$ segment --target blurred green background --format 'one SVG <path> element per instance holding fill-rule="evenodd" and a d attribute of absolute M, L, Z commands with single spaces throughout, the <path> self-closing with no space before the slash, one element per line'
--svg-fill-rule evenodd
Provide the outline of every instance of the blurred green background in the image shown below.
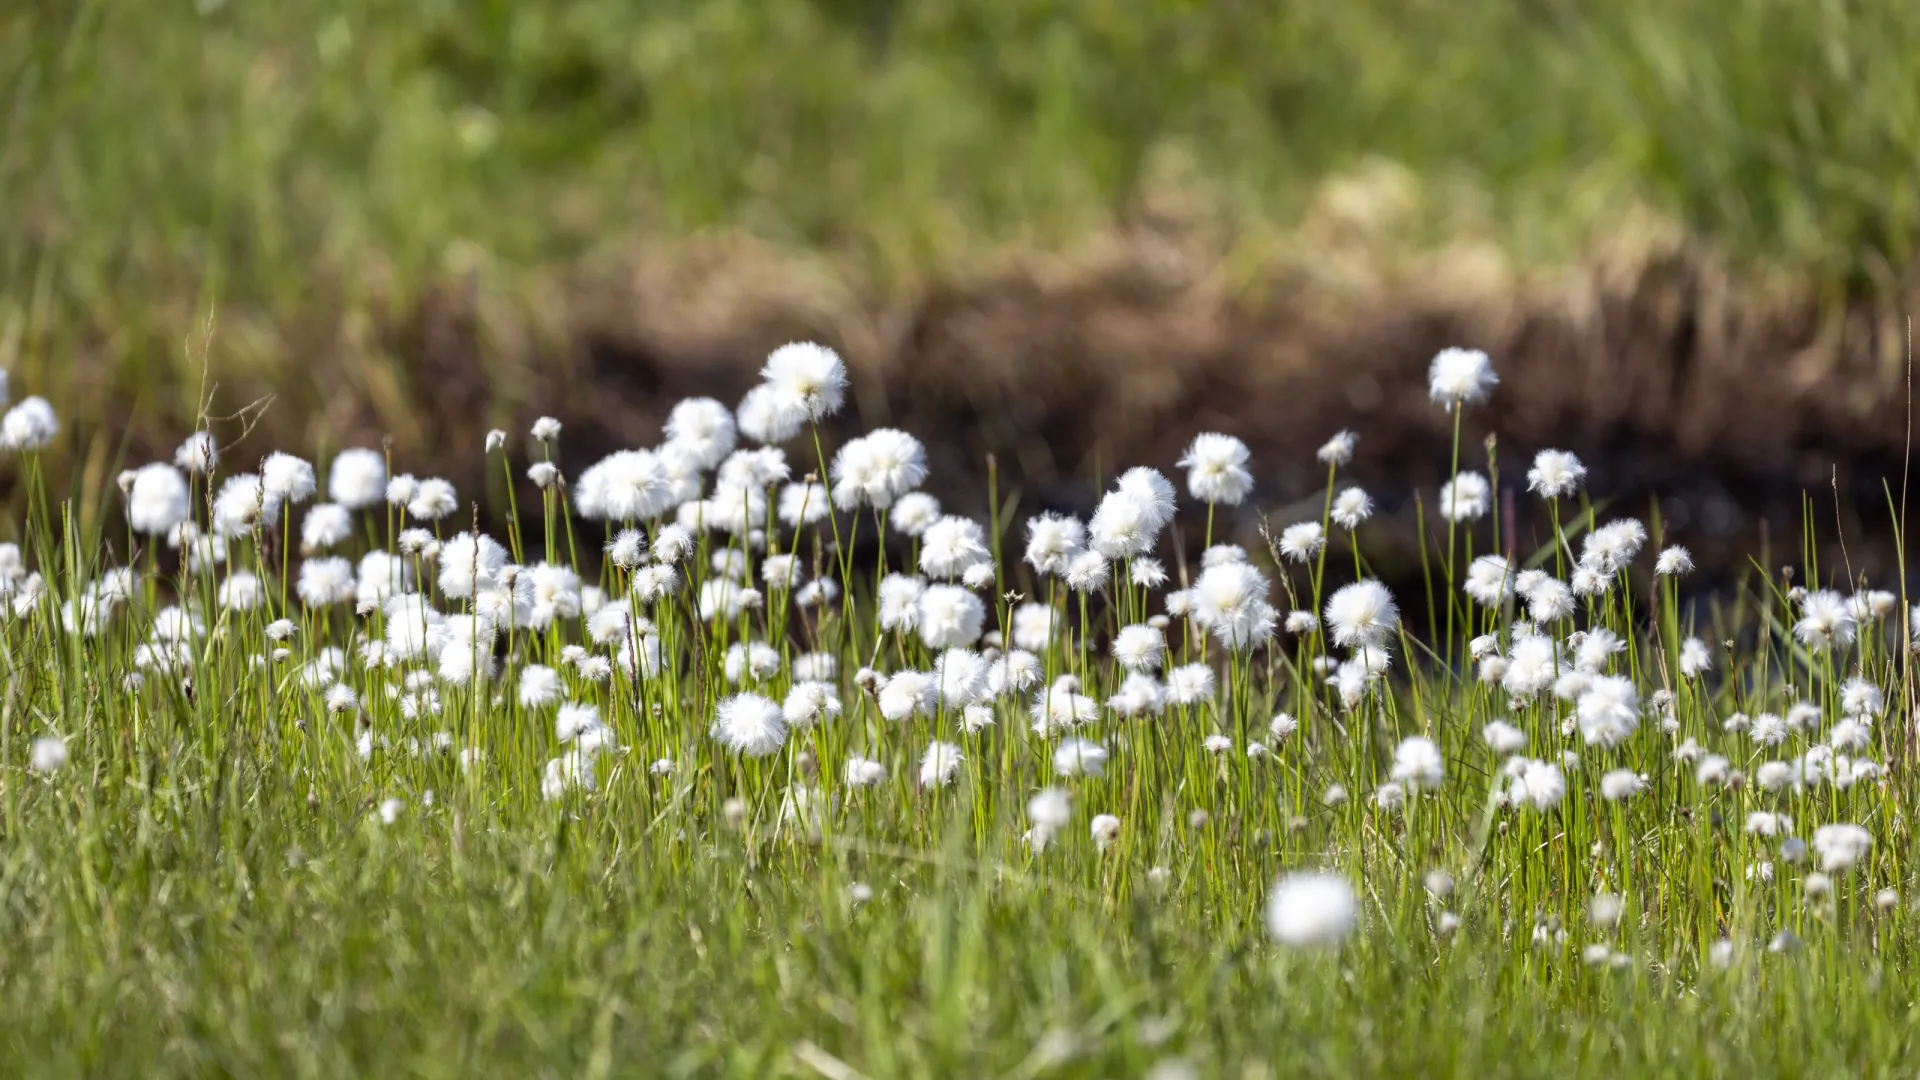
<path fill-rule="evenodd" d="M 564 355 L 582 294 L 647 262 L 671 280 L 677 254 L 737 237 L 864 303 L 885 304 L 978 277 L 1024 254 L 1070 252 L 1170 193 L 1201 210 L 1228 271 L 1300 244 L 1300 224 L 1334 177 L 1390 174 L 1423 213 L 1396 221 L 1390 244 L 1416 251 L 1470 235 L 1522 272 L 1577 264 L 1630 217 L 1652 218 L 1724 256 L 1736 274 L 1808 292 L 1830 309 L 1900 297 L 1913 276 L 1920 152 L 1920 5 L 1902 0 L 1332 0 L 1288 3 L 1180 0 L 731 0 L 613 1 L 15 0 L 0 17 L 0 363 L 14 372 L 15 396 L 36 390 L 134 448 L 166 448 L 192 419 L 210 370 L 222 413 L 269 391 L 283 441 L 338 442 L 343 424 L 420 448 L 436 429 L 422 423 L 449 380 L 469 375 L 486 389 L 459 400 L 504 420 L 546 400 L 540 379 L 569 377 Z M 461 361 L 422 367 L 419 310 L 450 295 L 486 329 Z M 123 443 L 75 447 L 103 462 Z"/>

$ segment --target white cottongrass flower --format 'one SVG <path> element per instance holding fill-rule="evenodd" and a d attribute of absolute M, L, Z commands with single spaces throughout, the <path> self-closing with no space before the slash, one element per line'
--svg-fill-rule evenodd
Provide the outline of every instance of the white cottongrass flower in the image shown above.
<path fill-rule="evenodd" d="M 1697 637 L 1689 637 L 1683 641 L 1679 653 L 1679 667 L 1683 676 L 1690 678 L 1700 676 L 1712 668 L 1712 656 L 1706 644 Z"/>
<path fill-rule="evenodd" d="M 1296 635 L 1304 635 L 1312 633 L 1318 629 L 1319 621 L 1314 612 L 1305 610 L 1296 610 L 1291 612 L 1285 617 L 1284 628 L 1288 633 Z"/>
<path fill-rule="evenodd" d="M 656 518 L 671 508 L 673 493 L 664 464 L 658 454 L 648 450 L 621 450 L 609 455 L 593 467 L 594 481 L 590 483 L 583 474 L 578 501 L 582 514 L 594 519 L 617 523 L 628 523 Z"/>
<path fill-rule="evenodd" d="M 758 694 L 749 692 L 735 695 L 724 700 L 717 708 L 713 734 L 727 748 L 746 757 L 761 758 L 777 753 L 786 743 L 788 728 L 781 708 L 770 700 Z"/>
<path fill-rule="evenodd" d="M 1202 553 L 1202 568 L 1210 568 L 1222 565 L 1247 563 L 1247 555 L 1246 550 L 1235 544 L 1214 544 Z"/>
<path fill-rule="evenodd" d="M 1132 624 L 1121 629 L 1115 637 L 1112 646 L 1113 657 L 1128 671 L 1143 672 L 1159 668 L 1166 649 L 1165 636 L 1159 629 L 1143 624 Z"/>
<path fill-rule="evenodd" d="M 1477 520 L 1487 514 L 1491 508 L 1492 491 L 1488 480 L 1478 472 L 1462 471 L 1440 488 L 1438 504 L 1441 516 L 1456 523 Z"/>
<path fill-rule="evenodd" d="M 1310 563 L 1325 545 L 1325 531 L 1317 520 L 1288 526 L 1282 531 L 1279 542 L 1279 550 L 1284 557 L 1298 564 Z"/>
<path fill-rule="evenodd" d="M 268 498 L 281 503 L 302 503 L 315 494 L 316 486 L 315 474 L 312 464 L 296 456 L 276 451 L 268 455 L 262 465 L 261 475 L 263 488 Z"/>
<path fill-rule="evenodd" d="M 1177 465 L 1188 470 L 1187 478 L 1189 493 L 1197 500 L 1211 504 L 1240 505 L 1252 490 L 1253 478 L 1247 467 L 1251 455 L 1244 442 L 1232 436 L 1216 433 L 1203 433 L 1196 436 Z"/>
<path fill-rule="evenodd" d="M 1037 573 L 1044 576 L 1064 577 L 1071 563 L 1085 548 L 1086 528 L 1075 518 L 1048 513 L 1044 513 L 1028 520 L 1028 537 L 1025 558 Z"/>
<path fill-rule="evenodd" d="M 945 706 L 963 708 L 984 699 L 988 695 L 990 683 L 990 663 L 984 656 L 963 648 L 951 648 L 944 651 L 936 658 L 934 674 L 937 700 Z"/>
<path fill-rule="evenodd" d="M 781 707 L 788 726 L 795 729 L 803 729 L 838 718 L 842 711 L 842 704 L 837 691 L 830 683 L 820 681 L 805 680 L 794 683 Z"/>
<path fill-rule="evenodd" d="M 1103 852 L 1108 850 L 1121 833 L 1122 825 L 1121 821 L 1117 816 L 1110 814 L 1099 814 L 1090 821 L 1090 834 L 1096 850 Z"/>
<path fill-rule="evenodd" d="M 651 604 L 676 593 L 679 587 L 679 576 L 672 566 L 655 563 L 642 567 L 635 573 L 632 590 L 635 597 L 643 604 Z"/>
<path fill-rule="evenodd" d="M 1136 465 L 1123 473 L 1116 482 L 1115 492 L 1129 496 L 1145 509 L 1150 529 L 1156 533 L 1168 526 L 1173 520 L 1176 503 L 1176 493 L 1173 484 L 1154 468 Z"/>
<path fill-rule="evenodd" d="M 778 392 L 765 382 L 755 386 L 746 393 L 735 409 L 736 426 L 739 434 L 761 444 L 776 444 L 788 441 L 797 435 L 805 419 L 804 411 L 793 407 L 790 400 L 784 408 Z"/>
<path fill-rule="evenodd" d="M 1034 735 L 1044 738 L 1088 725 L 1098 719 L 1099 705 L 1094 699 L 1078 692 L 1064 677 L 1053 686 L 1035 693 L 1029 709 Z"/>
<path fill-rule="evenodd" d="M 336 683 L 326 691 L 324 700 L 326 707 L 330 713 L 337 715 L 355 711 L 359 706 L 359 696 L 351 687 L 341 683 Z"/>
<path fill-rule="evenodd" d="M 919 596 L 916 627 L 924 643 L 931 649 L 969 647 L 979 640 L 984 625 L 985 611 L 981 599 L 963 587 L 951 585 L 932 585 Z"/>
<path fill-rule="evenodd" d="M 907 537 L 921 537 L 937 521 L 942 517 L 941 504 L 934 496 L 923 492 L 910 492 L 898 498 L 886 517 L 888 526 Z"/>
<path fill-rule="evenodd" d="M 1804 645 L 1817 651 L 1844 649 L 1852 643 L 1856 635 L 1857 622 L 1847 600 L 1833 590 L 1813 590 L 1805 594 L 1800 603 L 1802 617 L 1794 626 L 1794 635 Z"/>
<path fill-rule="evenodd" d="M 1566 780 L 1560 768 L 1552 763 L 1538 760 L 1525 760 L 1509 788 L 1509 799 L 1517 805 L 1526 805 L 1542 811 L 1551 809 L 1563 799 L 1567 790 Z"/>
<path fill-rule="evenodd" d="M 1159 529 L 1153 525 L 1154 515 L 1151 506 L 1137 495 L 1124 491 L 1115 491 L 1104 495 L 1088 525 L 1088 544 L 1092 551 L 1107 559 L 1122 560 L 1150 552 L 1157 541 Z"/>
<path fill-rule="evenodd" d="M 886 509 L 902 496 L 918 488 L 925 480 L 927 471 L 924 447 L 916 438 L 896 429 L 882 428 L 844 444 L 836 454 L 830 470 L 834 503 L 844 510 L 864 505 Z"/>
<path fill-rule="evenodd" d="M 1645 788 L 1645 782 L 1639 775 L 1628 769 L 1617 769 L 1605 773 L 1601 779 L 1600 788 L 1603 798 L 1609 801 L 1619 801 L 1637 794 Z"/>
<path fill-rule="evenodd" d="M 239 474 L 226 479 L 215 496 L 212 505 L 212 524 L 215 531 L 223 536 L 234 537 L 250 534 L 257 526 L 273 526 L 278 520 L 281 503 L 268 497 L 259 476 L 254 474 Z"/>
<path fill-rule="evenodd" d="M 989 675 L 989 693 L 996 697 L 1021 694 L 1038 685 L 1045 673 L 1039 658 L 1031 652 L 1017 648 L 1007 652 L 992 663 Z"/>
<path fill-rule="evenodd" d="M 1504 720 L 1494 720 L 1482 727 L 1482 738 L 1495 755 L 1505 756 L 1519 753 L 1526 748 L 1528 740 L 1526 734 L 1514 725 Z"/>
<path fill-rule="evenodd" d="M 175 451 L 174 464 L 186 472 L 197 475 L 204 475 L 212 471 L 219 459 L 218 448 L 210 432 L 202 430 L 190 434 Z"/>
<path fill-rule="evenodd" d="M 1211 667 L 1204 663 L 1191 663 L 1173 668 L 1168 672 L 1166 686 L 1168 702 L 1175 705 L 1194 705 L 1212 700 L 1215 686 L 1215 676 Z"/>
<path fill-rule="evenodd" d="M 951 783 L 965 759 L 959 747 L 952 744 L 935 740 L 928 745 L 922 757 L 919 776 L 922 787 L 933 788 L 946 787 Z"/>
<path fill-rule="evenodd" d="M 950 515 L 939 519 L 926 529 L 921 539 L 919 569 L 930 577 L 951 579 L 959 576 L 973 566 L 990 563 L 991 557 L 983 528 L 972 519 Z"/>
<path fill-rule="evenodd" d="M 29 755 L 29 767 L 33 772 L 43 775 L 50 775 L 58 771 L 66 765 L 70 758 L 69 748 L 65 739 L 57 736 L 42 736 L 34 739 L 31 745 Z"/>
<path fill-rule="evenodd" d="M 804 525 L 817 523 L 826 519 L 832 510 L 831 497 L 826 486 L 812 482 L 790 483 L 781 491 L 777 511 L 781 521 L 791 528 L 798 528 Z M 896 523 L 899 507 L 890 521 Z"/>
<path fill-rule="evenodd" d="M 438 521 L 449 517 L 459 509 L 457 491 L 450 482 L 439 478 L 428 478 L 417 482 L 413 487 L 412 493 L 406 504 L 406 511 L 409 517 L 424 521 Z M 392 484 L 389 488 L 389 499 L 392 499 Z"/>
<path fill-rule="evenodd" d="M 303 550 L 310 552 L 325 551 L 347 540 L 352 535 L 352 523 L 351 514 L 346 507 L 336 503 L 321 503 L 310 508 L 303 519 L 301 533 Z"/>
<path fill-rule="evenodd" d="M 1268 583 L 1261 573 L 1248 563 L 1224 563 L 1204 570 L 1192 590 L 1193 618 L 1212 633 L 1223 646 L 1236 652 L 1249 649 L 1271 638 L 1278 614 L 1266 601 Z"/>
<path fill-rule="evenodd" d="M 1710 754 L 1705 756 L 1699 761 L 1695 771 L 1695 782 L 1702 786 L 1720 786 L 1728 783 L 1731 776 L 1731 763 L 1725 756 Z"/>
<path fill-rule="evenodd" d="M 1435 743 L 1424 736 L 1412 736 L 1403 740 L 1396 748 L 1390 778 L 1414 791 L 1438 789 L 1444 783 L 1444 759 Z"/>
<path fill-rule="evenodd" d="M 721 487 L 742 487 L 755 489 L 764 493 L 765 489 L 789 480 L 790 470 L 784 451 L 774 447 L 761 447 L 753 449 L 740 449 L 729 455 L 721 464 L 716 475 L 716 484 Z"/>
<path fill-rule="evenodd" d="M 695 538 L 688 529 L 675 524 L 663 527 L 655 534 L 653 546 L 654 556 L 658 563 L 670 566 L 683 562 L 695 549 Z"/>
<path fill-rule="evenodd" d="M 1575 666 L 1578 670 L 1591 674 L 1602 674 L 1611 663 L 1612 658 L 1625 650 L 1626 642 L 1608 628 L 1597 627 L 1573 637 Z"/>
<path fill-rule="evenodd" d="M 1473 560 L 1467 568 L 1463 590 L 1468 596 L 1483 606 L 1496 607 L 1514 593 L 1515 573 L 1511 563 L 1502 555 L 1482 555 Z"/>
<path fill-rule="evenodd" d="M 621 569 L 633 570 L 642 564 L 646 554 L 646 545 L 644 535 L 637 529 L 622 529 L 604 546 L 609 563 Z"/>
<path fill-rule="evenodd" d="M 540 443 L 550 445 L 556 443 L 561 435 L 562 425 L 559 420 L 550 416 L 544 416 L 537 419 L 530 429 L 530 436 Z"/>
<path fill-rule="evenodd" d="M 1327 600 L 1325 611 L 1326 624 L 1331 628 L 1335 643 L 1344 647 L 1366 648 L 1381 645 L 1397 632 L 1399 621 L 1398 608 L 1386 586 L 1374 579 L 1363 579 L 1342 587 Z"/>
<path fill-rule="evenodd" d="M 1098 744 L 1076 736 L 1063 739 L 1055 749 L 1052 760 L 1056 775 L 1065 778 L 1080 776 L 1102 776 L 1109 756 L 1107 749 Z"/>
<path fill-rule="evenodd" d="M 189 489 L 185 477 L 174 466 L 154 462 L 136 470 L 126 494 L 126 509 L 129 525 L 135 533 L 156 537 L 166 535 L 191 517 Z"/>
<path fill-rule="evenodd" d="M 1129 569 L 1129 578 L 1134 586 L 1150 589 L 1157 589 L 1166 583 L 1168 576 L 1161 562 L 1157 559 L 1149 557 L 1141 557 L 1134 560 Z"/>
<path fill-rule="evenodd" d="M 50 444 L 59 431 L 59 425 L 55 412 L 46 400 L 38 396 L 31 396 L 7 411 L 0 419 L 0 448 L 9 451 L 28 451 L 41 449 Z"/>
<path fill-rule="evenodd" d="M 791 343 L 774 350 L 769 356 L 761 373 L 766 385 L 773 391 L 775 408 L 797 411 L 804 420 L 817 421 L 832 415 L 842 407 L 848 379 L 844 362 L 832 349 L 813 343 Z"/>
<path fill-rule="evenodd" d="M 1027 811 L 1030 826 L 1029 841 L 1036 852 L 1044 851 L 1054 837 L 1071 822 L 1071 803 L 1069 793 L 1057 788 L 1047 788 L 1037 793 L 1029 800 Z"/>
<path fill-rule="evenodd" d="M 521 669 L 518 677 L 517 696 L 522 707 L 530 709 L 542 709 L 554 704 L 559 700 L 562 690 L 559 674 L 553 668 L 536 664 L 529 664 Z"/>
<path fill-rule="evenodd" d="M 1885 698 L 1880 689 L 1862 677 L 1856 676 L 1846 680 L 1842 687 L 1841 697 L 1843 714 L 1848 717 L 1864 720 L 1869 720 L 1880 717 L 1885 711 Z"/>
<path fill-rule="evenodd" d="M 1874 840 L 1868 830 L 1856 824 L 1839 823 L 1820 826 L 1814 833 L 1811 846 L 1821 859 L 1821 869 L 1828 873 L 1844 873 L 1850 870 L 1867 854 Z"/>
<path fill-rule="evenodd" d="M 1344 878 L 1327 873 L 1297 872 L 1281 877 L 1269 894 L 1266 909 L 1266 925 L 1269 933 L 1280 944 L 1295 948 L 1314 948 L 1334 945 L 1351 933 L 1358 921 L 1358 905 L 1354 887 Z"/>
<path fill-rule="evenodd" d="M 1114 695 L 1107 700 L 1107 708 L 1123 718 L 1157 714 L 1164 708 L 1166 700 L 1165 688 L 1157 679 L 1147 674 L 1136 672 L 1130 674 L 1124 679 Z"/>
<path fill-rule="evenodd" d="M 1527 474 L 1529 488 L 1545 499 L 1556 499 L 1569 496 L 1581 489 L 1588 471 L 1575 455 L 1566 451 L 1548 449 L 1539 452 Z"/>
<path fill-rule="evenodd" d="M 1656 560 L 1656 574 L 1662 576 L 1681 576 L 1691 572 L 1694 566 L 1690 551 L 1685 546 L 1673 545 L 1661 551 Z"/>
<path fill-rule="evenodd" d="M 297 592 L 303 604 L 314 608 L 353 602 L 356 594 L 357 576 L 351 563 L 343 557 L 327 557 L 304 560 L 300 567 L 297 586 Z"/>
<path fill-rule="evenodd" d="M 387 470 L 385 457 L 375 450 L 364 448 L 349 448 L 336 455 L 328 473 L 328 495 L 331 500 L 349 510 L 363 510 L 377 505 L 383 500 L 387 484 Z"/>
<path fill-rule="evenodd" d="M 1111 564 L 1097 551 L 1082 551 L 1070 561 L 1063 577 L 1070 590 L 1080 594 L 1098 592 L 1107 584 L 1111 574 Z"/>
<path fill-rule="evenodd" d="M 420 491 L 420 481 L 411 474 L 404 473 L 389 478 L 385 490 L 385 499 L 390 506 L 402 509 L 407 508 Z"/>
<path fill-rule="evenodd" d="M 1827 744 L 1837 750 L 1858 751 L 1868 748 L 1872 741 L 1871 728 L 1856 719 L 1842 719 L 1833 726 L 1828 735 Z"/>
<path fill-rule="evenodd" d="M 1316 452 L 1316 456 L 1320 462 L 1336 468 L 1349 464 L 1353 457 L 1358 437 L 1351 431 L 1343 429 L 1327 440 Z"/>
<path fill-rule="evenodd" d="M 1440 351 L 1432 360 L 1429 373 L 1429 397 L 1449 411 L 1461 403 L 1476 403 L 1485 399 L 1498 382 L 1488 354 L 1483 351 L 1449 347 Z"/>
<path fill-rule="evenodd" d="M 1334 500 L 1331 509 L 1331 517 L 1334 522 L 1349 531 L 1356 529 L 1359 524 L 1371 516 L 1373 509 L 1371 497 L 1362 488 L 1351 487 L 1341 492 Z"/>
<path fill-rule="evenodd" d="M 791 554 L 776 554 L 767 556 L 762 562 L 760 567 L 762 580 L 770 591 L 782 591 L 790 588 L 799 581 L 801 568 L 798 556 Z"/>
<path fill-rule="evenodd" d="M 1637 730 L 1640 717 L 1638 691 L 1629 677 L 1595 676 L 1577 702 L 1577 719 L 1579 728 L 1587 744 L 1605 747 L 1617 746 Z"/>
<path fill-rule="evenodd" d="M 440 554 L 437 584 L 444 595 L 457 599 L 471 597 L 476 593 L 499 585 L 508 561 L 508 553 L 499 543 L 487 535 L 467 532 L 458 534 L 446 541 Z"/>
<path fill-rule="evenodd" d="M 1565 583 L 1551 576 L 1543 574 L 1531 583 L 1531 588 L 1522 586 L 1517 589 L 1527 600 L 1529 617 L 1536 623 L 1544 625 L 1553 623 L 1571 616 L 1576 608 L 1575 592 Z"/>
<path fill-rule="evenodd" d="M 667 445 L 677 448 L 702 469 L 712 469 L 735 449 L 737 433 L 732 413 L 719 401 L 704 396 L 679 401 L 670 412 L 663 430 Z"/>
<path fill-rule="evenodd" d="M 877 700 L 882 716 L 890 721 L 903 722 L 917 715 L 933 715 L 938 704 L 938 685 L 932 674 L 914 670 L 902 670 L 891 675 L 880 689 Z"/>
<path fill-rule="evenodd" d="M 843 774 L 848 786 L 856 788 L 872 787 L 884 782 L 888 774 L 886 767 L 880 762 L 858 755 L 849 757 L 844 767 Z"/>
<path fill-rule="evenodd" d="M 1627 567 L 1638 554 L 1647 537 L 1645 527 L 1637 520 L 1628 518 L 1614 520 L 1593 530 L 1584 537 L 1580 562 L 1582 568 L 1590 570 L 1604 579 L 1618 574 Z"/>
<path fill-rule="evenodd" d="M 927 589 L 926 581 L 917 577 L 894 573 L 883 578 L 878 585 L 877 592 L 880 624 L 884 630 L 910 630 L 918 625 L 920 602 Z"/>
<path fill-rule="evenodd" d="M 267 594 L 258 577 L 248 572 L 242 571 L 230 574 L 220 585 L 216 595 L 216 602 L 221 608 L 237 612 L 252 611 L 265 602 Z"/>
<path fill-rule="evenodd" d="M 780 651 L 764 642 L 735 642 L 728 649 L 723 658 L 723 674 L 728 681 L 736 684 L 749 679 L 756 682 L 767 680 L 779 672 L 782 662 Z"/>

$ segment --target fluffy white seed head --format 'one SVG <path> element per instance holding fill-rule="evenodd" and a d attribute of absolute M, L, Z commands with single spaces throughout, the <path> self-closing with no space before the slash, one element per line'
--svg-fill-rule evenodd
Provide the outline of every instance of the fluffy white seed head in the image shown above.
<path fill-rule="evenodd" d="M 848 379 L 844 362 L 832 349 L 813 343 L 790 343 L 775 350 L 769 355 L 761 374 L 773 394 L 773 408 L 797 412 L 802 420 L 818 421 L 834 414 L 842 407 Z"/>
<path fill-rule="evenodd" d="M 386 459 L 377 451 L 364 448 L 350 448 L 337 454 L 328 473 L 328 494 L 332 501 L 349 510 L 363 510 L 379 504 L 385 496 L 387 484 Z"/>
<path fill-rule="evenodd" d="M 1332 467 L 1341 467 L 1351 463 L 1357 442 L 1357 436 L 1349 430 L 1341 430 L 1325 442 L 1318 450 L 1316 454 L 1319 461 Z"/>
<path fill-rule="evenodd" d="M 1539 452 L 1527 474 L 1530 489 L 1546 499 L 1556 499 L 1569 496 L 1579 491 L 1585 482 L 1587 471 L 1576 455 L 1566 451 L 1548 449 Z"/>
<path fill-rule="evenodd" d="M 126 494 L 128 523 L 134 532 L 153 537 L 165 536 L 191 517 L 189 489 L 186 479 L 176 467 L 154 462 L 135 471 Z"/>
<path fill-rule="evenodd" d="M 1270 891 L 1266 909 L 1266 925 L 1271 936 L 1282 945 L 1294 948 L 1332 947 L 1352 932 L 1358 920 L 1358 906 L 1355 891 L 1347 879 L 1326 873 L 1298 872 L 1282 877 Z"/>
<path fill-rule="evenodd" d="M 219 457 L 217 445 L 210 432 L 203 429 L 188 436 L 174 452 L 174 465 L 191 474 L 204 475 L 213 471 Z"/>
<path fill-rule="evenodd" d="M 1454 522 L 1466 522 L 1476 520 L 1486 515 L 1491 508 L 1492 494 L 1488 479 L 1477 472 L 1463 471 L 1441 487 L 1438 498 L 1439 510 L 1443 517 Z"/>
<path fill-rule="evenodd" d="M 1363 579 L 1340 588 L 1327 601 L 1325 615 L 1327 625 L 1332 630 L 1335 643 L 1344 647 L 1365 647 L 1382 645 L 1398 630 L 1399 618 L 1397 606 L 1386 586 L 1374 579 Z"/>
<path fill-rule="evenodd" d="M 756 758 L 767 757 L 779 751 L 785 744 L 788 730 L 782 709 L 772 701 L 758 694 L 749 692 L 735 695 L 722 701 L 717 708 L 713 734 L 728 749 L 745 757 Z"/>
<path fill-rule="evenodd" d="M 1205 433 L 1197 435 L 1177 464 L 1188 471 L 1187 477 L 1189 493 L 1200 502 L 1239 505 L 1252 492 L 1253 478 L 1247 467 L 1251 455 L 1244 442 L 1232 436 L 1216 433 Z"/>
<path fill-rule="evenodd" d="M 1304 565 L 1312 561 L 1325 545 L 1325 533 L 1321 524 L 1316 521 L 1298 523 L 1287 527 L 1282 531 L 1279 543 L 1279 549 L 1282 555 L 1290 561 Z"/>
<path fill-rule="evenodd" d="M 1447 348 L 1436 354 L 1430 366 L 1429 377 L 1430 398 L 1450 411 L 1462 403 L 1476 403 L 1486 399 L 1499 380 L 1485 351 L 1456 348 Z"/>

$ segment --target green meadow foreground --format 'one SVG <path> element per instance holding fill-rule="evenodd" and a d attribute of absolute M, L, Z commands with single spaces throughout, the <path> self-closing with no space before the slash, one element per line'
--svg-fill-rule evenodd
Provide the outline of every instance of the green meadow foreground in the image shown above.
<path fill-rule="evenodd" d="M 656 446 L 577 463 L 555 419 L 477 445 L 513 501 L 481 512 L 451 487 L 371 450 L 233 461 L 220 422 L 187 436 L 175 458 L 120 475 L 125 515 L 83 533 L 66 478 L 42 473 L 43 452 L 65 436 L 46 401 L 26 398 L 0 418 L 0 443 L 32 506 L 0 560 L 5 595 L 0 870 L 0 1059 L 7 1075 L 1178 1076 L 1884 1073 L 1915 1064 L 1911 612 L 1900 582 L 1855 581 L 1821 560 L 1813 524 L 1796 568 L 1756 568 L 1726 596 L 1691 597 L 1687 551 L 1587 492 L 1585 466 L 1551 447 L 1487 461 L 1489 358 L 1459 349 L 1435 357 L 1426 392 L 1459 431 L 1448 485 L 1419 497 L 1428 563 L 1424 591 L 1396 597 L 1369 573 L 1370 496 L 1342 476 L 1356 436 L 1329 432 L 1318 516 L 1269 522 L 1258 550 L 1211 543 L 1218 513 L 1270 498 L 1239 439 L 1196 432 L 1185 458 L 1121 471 L 1085 523 L 987 493 L 984 521 L 944 513 L 920 442 L 891 428 L 824 446 L 816 423 L 843 407 L 847 372 L 829 349 L 793 344 L 768 357 L 764 382 L 733 409 L 704 398 L 680 403 Z"/>

